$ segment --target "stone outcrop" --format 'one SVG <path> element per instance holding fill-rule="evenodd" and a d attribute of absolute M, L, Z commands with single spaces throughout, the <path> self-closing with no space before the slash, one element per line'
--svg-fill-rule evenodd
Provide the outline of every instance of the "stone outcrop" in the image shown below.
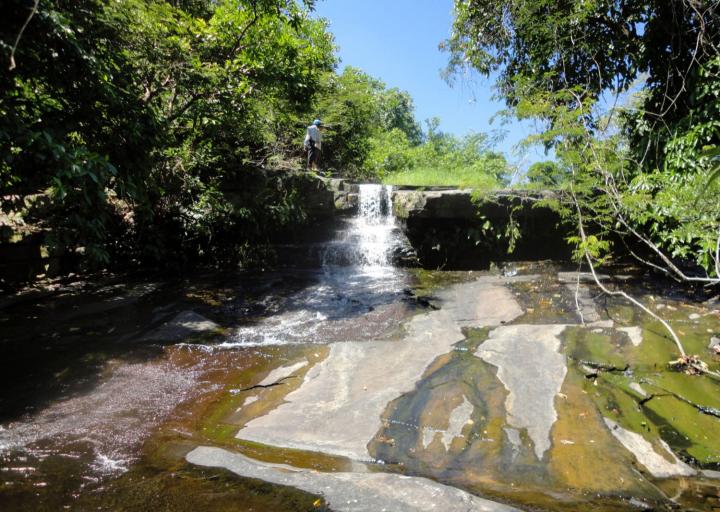
<path fill-rule="evenodd" d="M 310 173 L 278 173 L 272 177 L 278 190 L 295 191 L 306 214 L 310 217 L 326 217 L 335 215 L 335 193 L 329 180 Z M 222 190 L 226 199 L 237 208 L 243 207 L 252 201 L 253 197 L 246 184 L 239 182 L 231 182 L 223 185 Z"/>
<path fill-rule="evenodd" d="M 307 492 L 322 494 L 324 500 L 334 511 L 357 512 L 365 511 L 422 512 L 429 510 L 441 510 L 449 512 L 510 512 L 518 509 L 475 496 L 467 492 L 423 478 L 385 473 L 330 473 L 298 468 L 282 464 L 268 464 L 218 448 L 208 447 L 198 447 L 187 455 L 187 461 L 198 465 L 225 468 L 243 477 L 256 478 L 279 485 L 296 487 Z"/>
<path fill-rule="evenodd" d="M 358 210 L 358 185 L 347 180 L 343 179 L 336 179 L 330 178 L 327 182 L 334 195 L 335 214 L 352 215 L 357 214 Z"/>
<path fill-rule="evenodd" d="M 556 192 L 548 191 L 515 191 L 505 190 L 493 191 L 493 201 L 477 202 L 472 201 L 472 190 L 410 190 L 400 189 L 393 192 L 393 212 L 396 217 L 407 219 L 413 218 L 436 219 L 476 219 L 479 215 L 489 219 L 505 219 L 512 213 L 517 218 L 531 217 L 536 218 L 542 218 L 547 215 L 547 209 L 532 207 L 539 201 L 557 198 Z"/>
<path fill-rule="evenodd" d="M 557 198 L 556 193 L 551 191 L 495 191 L 487 199 L 474 201 L 472 190 L 406 190 L 395 190 L 393 197 L 393 213 L 399 220 L 422 265 L 426 268 L 461 269 L 487 269 L 492 261 L 534 261 L 550 259 L 565 260 L 571 256 L 571 248 L 564 239 L 567 231 L 560 227 L 561 220 L 558 214 L 548 207 L 537 206 L 538 202 Z"/>
<path fill-rule="evenodd" d="M 189 337 L 218 329 L 220 326 L 204 317 L 192 311 L 185 311 L 180 313 L 171 321 L 165 324 L 142 338 L 145 341 L 151 340 L 179 342 Z"/>
<path fill-rule="evenodd" d="M 474 282 L 457 286 L 439 293 L 437 300 L 441 309 L 414 317 L 407 325 L 408 336 L 399 341 L 373 341 L 332 343 L 328 357 L 308 371 L 301 386 L 285 397 L 285 402 L 268 414 L 249 421 L 237 434 L 238 439 L 279 447 L 319 452 L 361 460 L 372 460 L 367 445 L 382 427 L 382 415 L 388 403 L 412 389 L 434 359 L 451 350 L 452 345 L 464 339 L 462 327 L 497 326 L 522 314 L 522 310 L 507 287 L 509 283 L 534 280 L 534 276 L 520 276 L 499 281 L 496 277 L 484 277 Z"/>

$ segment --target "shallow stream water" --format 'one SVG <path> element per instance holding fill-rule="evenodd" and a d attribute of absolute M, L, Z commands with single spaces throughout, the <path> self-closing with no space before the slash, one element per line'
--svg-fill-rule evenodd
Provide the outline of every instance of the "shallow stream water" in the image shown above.
<path fill-rule="evenodd" d="M 408 271 L 391 266 L 391 251 L 402 235 L 390 214 L 390 186 L 360 185 L 358 217 L 339 219 L 335 237 L 309 248 L 321 266 L 299 262 L 281 270 L 190 277 L 180 281 L 108 286 L 88 296 L 60 296 L 34 306 L 21 306 L 2 312 L 0 345 L 3 355 L 2 393 L 0 397 L 0 502 L 3 510 L 134 509 L 149 499 L 144 493 L 157 492 L 155 485 L 140 485 L 138 494 L 112 491 L 150 473 L 160 486 L 199 488 L 188 492 L 215 492 L 198 483 L 206 473 L 223 473 L 190 467 L 174 458 L 158 458 L 157 446 L 203 439 L 203 422 L 221 397 L 233 392 L 256 373 L 310 348 L 335 341 L 372 339 L 395 330 L 409 310 L 403 290 L 411 280 Z M 179 343 L 165 343 L 149 339 L 155 328 L 187 309 L 216 321 L 223 329 Z M 270 484 L 244 491 L 255 497 L 255 510 L 306 510 L 308 496 L 298 492 L 277 502 L 277 492 L 267 494 Z M 225 497 L 220 493 L 216 510 L 223 510 Z M 177 485 L 173 471 L 187 475 Z"/>
<path fill-rule="evenodd" d="M 720 506 L 718 474 L 658 479 L 648 476 L 609 434 L 604 417 L 645 437 L 668 460 L 658 438 L 697 470 L 720 470 L 720 419 L 698 411 L 697 404 L 720 410 L 718 382 L 670 370 L 666 363 L 675 357 L 673 345 L 658 322 L 614 299 L 593 291 L 600 315 L 616 327 L 587 327 L 577 313 L 575 290 L 557 281 L 559 266 L 551 262 L 507 266 L 488 272 L 413 271 L 392 266 L 393 248 L 402 243 L 402 233 L 390 214 L 390 188 L 365 184 L 359 188 L 359 216 L 337 219 L 329 237 L 307 232 L 307 239 L 324 241 L 285 246 L 289 264 L 278 269 L 189 276 L 171 280 L 154 276 L 0 311 L 0 511 L 76 510 L 271 511 L 329 510 L 316 495 L 236 476 L 224 470 L 203 468 L 186 463 L 183 456 L 199 444 L 224 447 L 260 460 L 326 471 L 384 471 L 426 477 L 529 510 L 625 510 L 686 508 L 711 511 Z M 309 367 L 325 360 L 331 343 L 402 339 L 404 322 L 433 304 L 437 291 L 477 280 L 480 275 L 493 278 L 535 274 L 537 279 L 508 286 L 525 313 L 510 324 L 540 325 L 565 324 L 559 350 L 567 364 L 567 375 L 555 400 L 557 418 L 552 431 L 552 447 L 539 459 L 526 429 L 511 427 L 506 408 L 508 391 L 498 376 L 498 368 L 476 356 L 492 329 L 465 329 L 465 339 L 434 361 L 416 387 L 388 404 L 381 431 L 367 445 L 376 462 L 364 463 L 318 453 L 269 447 L 234 439 L 239 425 L 276 407 L 303 381 L 295 376 L 262 390 L 264 400 L 246 405 L 259 383 L 276 369 L 305 361 Z M 640 277 L 627 286 L 680 332 L 689 353 L 697 353 L 715 369 L 720 368 L 720 357 L 709 348 L 709 340 L 720 333 L 720 307 L 697 304 L 651 280 Z M 218 329 L 177 340 L 161 340 L 161 327 L 188 310 L 216 323 Z M 460 436 L 445 438 L 446 424 L 460 401 L 473 411 Z M 646 340 L 637 346 L 624 328 L 641 325 Z M 588 364 L 602 364 L 628 370 L 593 373 Z M 642 404 L 638 389 L 652 398 Z"/>

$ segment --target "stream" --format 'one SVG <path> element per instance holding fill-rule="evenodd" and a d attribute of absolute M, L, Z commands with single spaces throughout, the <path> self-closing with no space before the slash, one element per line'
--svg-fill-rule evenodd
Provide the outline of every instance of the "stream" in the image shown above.
<path fill-rule="evenodd" d="M 0 342 L 8 369 L 1 378 L 5 391 L 0 399 L 0 500 L 3 510 L 80 509 L 105 506 L 111 488 L 158 464 L 152 440 L 165 437 L 193 439 L 209 406 L 229 387 L 263 369 L 267 363 L 309 346 L 344 340 L 370 340 L 396 328 L 409 311 L 403 290 L 411 279 L 408 271 L 391 266 L 391 251 L 403 236 L 390 213 L 391 186 L 359 185 L 359 215 L 337 219 L 333 239 L 307 248 L 321 265 L 296 266 L 280 270 L 192 277 L 179 283 L 143 283 L 107 286 L 86 297 L 62 296 L 28 307 L 18 307 L 1 315 L 3 333 Z M 148 335 L 154 327 L 187 308 L 216 321 L 224 328 L 189 342 L 163 343 Z M 113 501 L 114 510 L 134 509 L 138 497 L 127 496 L 127 503 Z M 275 503 L 272 509 L 283 510 L 285 505 Z M 268 506 L 261 498 L 258 506 Z"/>
<path fill-rule="evenodd" d="M 276 268 L 177 276 L 147 276 L 131 281 L 107 281 L 88 291 L 74 291 L 0 310 L 0 511 L 110 510 L 115 511 L 263 511 L 358 510 L 350 499 L 401 500 L 409 478 L 425 489 L 434 484 L 429 500 L 444 493 L 463 501 L 485 498 L 492 508 L 448 508 L 454 510 L 493 510 L 498 502 L 525 510 L 720 510 L 720 381 L 683 372 L 667 363 L 679 356 L 660 322 L 577 277 L 577 267 L 550 261 L 501 264 L 487 272 L 406 269 L 392 263 L 406 241 L 392 214 L 391 186 L 359 185 L 357 216 L 334 218 L 331 225 L 308 226 L 302 238 L 277 247 L 284 263 Z M 688 353 L 697 355 L 715 371 L 720 370 L 720 306 L 717 301 L 700 302 L 654 276 L 638 273 L 605 277 L 609 286 L 622 286 L 678 332 Z M 272 480 L 227 470 L 214 457 L 246 457 L 259 465 L 283 464 Z M 394 483 L 369 489 L 374 476 Z M 327 483 L 325 491 L 305 481 L 314 477 Z M 428 510 L 425 504 L 387 510 Z M 355 478 L 358 488 L 342 487 Z"/>

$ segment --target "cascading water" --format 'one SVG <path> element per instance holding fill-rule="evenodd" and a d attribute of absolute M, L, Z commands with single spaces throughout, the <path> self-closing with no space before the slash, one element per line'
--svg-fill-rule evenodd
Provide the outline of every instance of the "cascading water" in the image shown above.
<path fill-rule="evenodd" d="M 359 186 L 358 198 L 359 214 L 348 223 L 348 228 L 340 232 L 337 239 L 323 248 L 322 266 L 327 269 L 334 266 L 369 267 L 378 270 L 392 266 L 392 249 L 397 242 L 398 232 L 392 213 L 392 185 L 382 185 L 364 184 Z"/>
<path fill-rule="evenodd" d="M 159 427 L 183 437 L 190 435 L 206 405 L 218 400 L 238 375 L 262 361 L 282 357 L 287 350 L 302 350 L 301 345 L 370 340 L 391 332 L 407 314 L 403 291 L 409 276 L 407 270 L 392 266 L 392 255 L 403 237 L 391 214 L 391 186 L 359 185 L 359 214 L 353 218 L 334 218 L 335 237 L 312 248 L 314 264 L 303 265 L 299 256 L 295 266 L 276 271 L 239 274 L 201 289 L 194 283 L 171 285 L 135 303 L 112 289 L 109 296 L 95 295 L 88 305 L 69 297 L 53 302 L 46 312 L 29 312 L 29 319 L 44 313 L 49 326 L 39 326 L 38 336 L 12 343 L 32 360 L 32 350 L 47 350 L 59 355 L 68 349 L 67 362 L 102 360 L 88 371 L 88 383 L 66 388 L 54 399 L 9 420 L 0 417 L 0 502 L 3 489 L 21 504 L 31 495 L 54 504 L 21 510 L 60 509 L 78 496 L 99 496 L 107 480 L 143 466 L 143 446 Z M 171 344 L 162 346 L 142 340 L 145 333 L 173 317 L 154 318 L 163 311 L 178 312 L 197 305 L 202 291 L 213 293 L 212 308 L 199 311 L 242 325 L 219 341 L 216 337 L 204 344 Z M 115 303 L 128 305 L 111 310 L 106 317 L 95 313 L 99 305 Z M 69 370 L 51 363 L 46 371 L 60 375 Z M 65 483 L 65 474 L 76 475 L 79 483 Z M 126 330 L 121 338 L 107 338 L 115 330 Z M 118 356 L 105 355 L 110 348 L 117 348 Z M 27 385 L 39 386 L 30 374 Z"/>
<path fill-rule="evenodd" d="M 333 240 L 316 248 L 320 253 L 322 266 L 317 275 L 317 282 L 287 299 L 280 312 L 259 324 L 238 329 L 236 335 L 220 347 L 255 346 L 298 343 L 323 343 L 335 341 L 370 339 L 387 330 L 393 321 L 393 314 L 384 314 L 398 305 L 408 273 L 392 266 L 392 256 L 397 245 L 402 243 L 402 234 L 392 215 L 392 186 L 367 184 L 359 186 L 358 198 L 359 214 L 345 222 Z"/>

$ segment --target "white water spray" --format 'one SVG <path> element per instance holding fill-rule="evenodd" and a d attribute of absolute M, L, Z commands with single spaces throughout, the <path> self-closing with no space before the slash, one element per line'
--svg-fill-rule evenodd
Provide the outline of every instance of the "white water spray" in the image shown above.
<path fill-rule="evenodd" d="M 367 269 L 374 268 L 378 271 L 392 266 L 392 252 L 397 236 L 397 230 L 392 212 L 392 195 L 393 187 L 389 185 L 364 184 L 359 186 L 359 195 L 358 200 L 359 212 L 358 216 L 354 218 L 345 231 L 340 233 L 337 239 L 326 247 L 323 257 L 323 267 L 327 268 L 335 266 L 357 266 Z"/>
<path fill-rule="evenodd" d="M 402 235 L 392 215 L 392 186 L 368 184 L 359 186 L 358 204 L 360 213 L 351 219 L 337 219 L 345 227 L 338 231 L 334 239 L 317 248 L 323 266 L 318 274 L 319 282 L 288 298 L 283 311 L 264 320 L 260 324 L 239 328 L 234 336 L 226 342 L 213 347 L 227 348 L 302 343 L 322 343 L 334 341 L 367 339 L 388 328 L 382 322 L 373 318 L 376 311 L 395 303 L 400 295 L 406 274 L 393 266 L 393 252 Z"/>

